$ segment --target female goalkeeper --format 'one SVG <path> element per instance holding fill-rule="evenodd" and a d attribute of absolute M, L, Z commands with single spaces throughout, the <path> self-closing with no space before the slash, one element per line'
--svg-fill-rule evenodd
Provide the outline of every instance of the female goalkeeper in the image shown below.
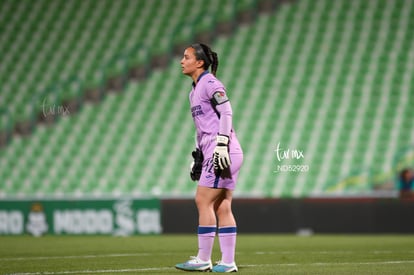
<path fill-rule="evenodd" d="M 232 108 L 227 96 L 225 86 L 215 77 L 219 61 L 217 55 L 207 45 L 196 43 L 185 49 L 181 64 L 183 74 L 191 77 L 193 81 L 189 97 L 192 115 L 195 124 L 197 136 L 197 146 L 203 157 L 201 171 L 197 174 L 197 165 L 193 166 L 192 178 L 198 180 L 198 184 L 195 199 L 199 215 L 198 238 L 198 255 L 183 263 L 177 264 L 176 268 L 188 271 L 206 271 L 211 269 L 215 272 L 236 272 L 235 255 L 236 237 L 237 229 L 231 206 L 232 202 L 232 193 L 235 187 L 239 171 L 243 161 L 243 152 L 232 126 Z M 222 257 L 216 266 L 212 266 L 211 257 L 216 231 L 218 235 Z M 211 74 L 208 70 L 211 65 Z"/>

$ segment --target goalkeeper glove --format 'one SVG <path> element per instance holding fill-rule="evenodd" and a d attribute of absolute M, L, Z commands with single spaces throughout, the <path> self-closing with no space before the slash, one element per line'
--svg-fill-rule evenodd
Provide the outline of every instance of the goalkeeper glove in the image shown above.
<path fill-rule="evenodd" d="M 217 170 L 224 170 L 224 169 L 229 167 L 231 163 L 231 161 L 229 155 L 229 148 L 228 150 L 229 138 L 226 136 L 222 135 L 218 135 L 216 139 L 217 143 L 217 144 L 214 151 L 213 160 L 214 169 Z"/>
<path fill-rule="evenodd" d="M 196 150 L 192 152 L 192 156 L 194 160 L 192 164 L 191 169 L 190 176 L 193 181 L 198 181 L 200 178 L 202 170 L 203 161 L 204 159 L 202 151 L 200 149 L 196 148 Z"/>

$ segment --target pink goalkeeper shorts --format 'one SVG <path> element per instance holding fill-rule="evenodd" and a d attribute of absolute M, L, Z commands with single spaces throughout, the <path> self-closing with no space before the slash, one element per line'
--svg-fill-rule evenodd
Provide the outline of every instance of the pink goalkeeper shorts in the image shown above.
<path fill-rule="evenodd" d="M 203 164 L 203 168 L 198 185 L 201 186 L 219 189 L 225 189 L 234 190 L 235 188 L 239 172 L 243 162 L 243 153 L 235 153 L 230 155 L 231 164 L 230 167 L 222 171 L 220 175 L 216 175 L 214 170 L 213 163 L 213 158 L 211 157 L 204 160 Z"/>

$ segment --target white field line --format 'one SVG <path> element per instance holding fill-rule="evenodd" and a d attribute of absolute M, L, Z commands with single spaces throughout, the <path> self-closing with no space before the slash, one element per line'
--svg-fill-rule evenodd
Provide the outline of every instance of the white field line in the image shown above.
<path fill-rule="evenodd" d="M 56 256 L 49 256 L 27 257 L 12 257 L 0 258 L 0 262 L 11 261 L 32 261 L 43 260 L 66 259 L 80 259 L 101 258 L 124 257 L 134 257 L 155 256 L 153 255 L 162 256 L 166 256 L 173 255 L 173 253 L 119 253 L 117 254 L 107 254 L 85 255 Z M 339 250 L 337 251 L 308 251 L 302 252 L 308 254 L 351 254 L 356 251 L 344 250 Z M 261 255 L 268 255 L 291 254 L 296 254 L 301 252 L 299 251 L 267 251 L 265 252 L 261 251 L 257 251 L 252 254 Z M 368 251 L 369 253 L 376 254 L 391 254 L 397 251 L 385 250 L 376 250 L 374 251 Z M 409 251 L 406 251 L 406 253 L 414 253 L 414 249 Z M 237 255 L 246 254 L 241 252 L 237 252 Z"/>
<path fill-rule="evenodd" d="M 237 265 L 240 267 L 266 267 L 276 266 L 274 267 L 280 266 L 278 267 L 285 266 L 330 266 L 345 265 L 343 266 L 350 265 L 388 265 L 409 264 L 414 264 L 414 260 L 403 260 L 399 261 L 388 261 L 366 262 L 333 262 L 325 263 L 321 262 L 317 263 L 297 263 L 275 264 L 255 264 Z"/>
<path fill-rule="evenodd" d="M 323 262 L 306 264 L 302 263 L 297 263 L 275 264 L 251 264 L 239 265 L 240 268 L 247 267 L 265 267 L 298 266 L 317 266 L 350 265 L 387 265 L 410 264 L 414 264 L 414 260 L 402 260 L 400 261 L 386 261 L 364 262 L 346 262 L 342 263 L 338 262 L 332 263 L 321 263 Z M 86 270 L 66 271 L 62 271 L 50 272 L 46 271 L 38 272 L 14 273 L 8 275 L 58 275 L 71 274 L 108 273 L 114 273 L 112 272 L 121 273 L 140 272 L 151 271 L 155 271 L 170 270 L 174 267 L 155 267 L 153 268 L 148 268 L 126 269 L 115 269 L 93 270 Z"/>
<path fill-rule="evenodd" d="M 42 272 L 36 272 L 18 273 L 14 273 L 8 275 L 54 275 L 75 274 L 86 274 L 107 273 L 115 273 L 113 272 L 120 273 L 140 272 L 151 271 L 159 271 L 173 269 L 170 267 L 160 267 L 156 268 L 148 268 L 126 269 L 116 269 L 94 270 L 86 270 L 66 271 L 62 271 L 50 272 L 46 271 Z"/>
<path fill-rule="evenodd" d="M 260 255 L 269 255 L 290 254 L 301 254 L 299 253 L 308 254 L 352 254 L 356 251 L 346 250 L 325 251 L 321 250 L 323 251 L 259 251 L 253 252 L 253 254 Z M 383 250 L 374 250 L 372 251 L 368 251 L 364 254 L 386 254 L 401 253 L 401 251 Z M 404 253 L 414 253 L 414 249 L 409 251 L 405 251 Z M 240 254 L 244 254 L 242 253 L 237 253 Z"/>
<path fill-rule="evenodd" d="M 84 255 L 62 256 L 50 256 L 28 257 L 16 257 L 4 258 L 0 258 L 0 262 L 5 261 L 30 261 L 43 260 L 64 259 L 78 259 L 99 258 L 124 257 L 153 256 L 155 255 L 153 253 L 122 253 L 120 254 L 112 254 L 90 255 Z M 156 255 L 172 255 L 172 253 L 157 253 Z"/>

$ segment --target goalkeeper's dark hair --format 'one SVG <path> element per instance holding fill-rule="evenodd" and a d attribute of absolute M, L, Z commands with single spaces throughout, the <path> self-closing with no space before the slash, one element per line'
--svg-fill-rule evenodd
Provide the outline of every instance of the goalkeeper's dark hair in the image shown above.
<path fill-rule="evenodd" d="M 204 64 L 203 68 L 206 70 L 211 66 L 211 73 L 215 76 L 217 71 L 218 65 L 218 57 L 216 52 L 212 51 L 210 47 L 204 44 L 200 43 L 196 43 L 191 45 L 191 46 L 195 51 L 195 55 L 197 60 L 203 60 Z"/>

